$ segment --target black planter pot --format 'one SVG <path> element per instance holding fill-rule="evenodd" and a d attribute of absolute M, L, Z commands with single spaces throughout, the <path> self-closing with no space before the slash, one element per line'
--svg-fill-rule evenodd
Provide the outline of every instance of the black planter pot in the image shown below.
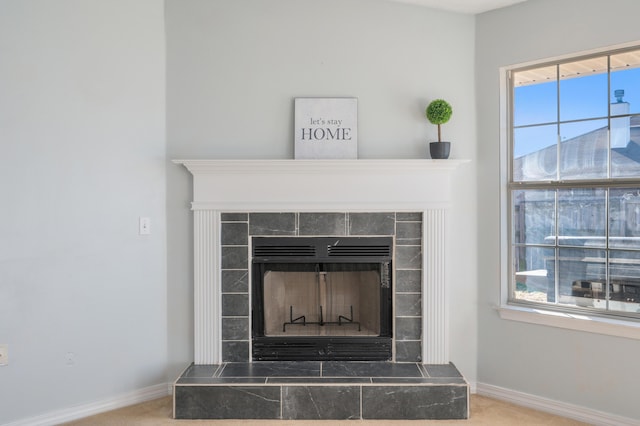
<path fill-rule="evenodd" d="M 432 159 L 448 159 L 450 151 L 450 142 L 430 142 L 429 146 L 430 154 Z"/>

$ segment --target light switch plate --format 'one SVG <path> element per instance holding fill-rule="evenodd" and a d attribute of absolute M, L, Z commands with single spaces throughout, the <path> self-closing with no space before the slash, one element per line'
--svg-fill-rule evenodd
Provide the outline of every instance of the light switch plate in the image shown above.
<path fill-rule="evenodd" d="M 142 235 L 148 235 L 151 233 L 150 224 L 150 218 L 148 217 L 140 217 L 139 220 L 139 234 Z"/>

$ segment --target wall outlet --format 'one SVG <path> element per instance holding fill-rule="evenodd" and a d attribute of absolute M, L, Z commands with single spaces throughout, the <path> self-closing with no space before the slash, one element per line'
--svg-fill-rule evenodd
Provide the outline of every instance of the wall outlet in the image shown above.
<path fill-rule="evenodd" d="M 8 365 L 9 361 L 9 354 L 8 345 L 4 344 L 6 345 L 0 345 L 0 366 L 4 366 Z"/>
<path fill-rule="evenodd" d="M 74 366 L 75 364 L 75 353 L 71 352 L 67 352 L 65 355 L 65 364 L 70 367 Z"/>

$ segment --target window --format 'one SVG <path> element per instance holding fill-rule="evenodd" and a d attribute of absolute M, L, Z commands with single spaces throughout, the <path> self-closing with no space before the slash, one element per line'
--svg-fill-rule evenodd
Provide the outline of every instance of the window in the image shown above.
<path fill-rule="evenodd" d="M 628 49 L 508 70 L 509 100 L 509 125 L 508 172 L 506 191 L 508 206 L 509 303 L 569 311 L 640 318 L 640 48 Z"/>

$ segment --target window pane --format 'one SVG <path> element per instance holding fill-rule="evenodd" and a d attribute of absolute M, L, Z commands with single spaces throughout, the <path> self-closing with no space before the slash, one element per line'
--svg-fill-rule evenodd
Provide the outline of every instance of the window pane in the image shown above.
<path fill-rule="evenodd" d="M 607 57 L 599 57 L 560 65 L 560 121 L 601 117 L 606 117 L 608 113 L 608 92 Z"/>
<path fill-rule="evenodd" d="M 640 45 L 633 50 L 615 53 L 530 69 L 512 70 L 511 75 L 510 147 L 508 151 L 511 170 L 508 186 L 511 205 L 509 235 L 510 263 L 509 301 L 551 306 L 558 310 L 623 314 L 640 318 L 640 183 L 640 104 Z"/>
<path fill-rule="evenodd" d="M 610 57 L 611 73 L 611 97 L 612 109 L 611 114 L 616 115 L 640 112 L 640 51 L 636 51 L 626 52 L 614 55 Z M 615 90 L 624 90 L 624 96 L 616 96 Z M 625 104 L 614 107 L 620 101 Z"/>
<path fill-rule="evenodd" d="M 626 189 L 614 189 L 610 190 L 609 201 L 610 210 L 609 215 L 609 225 L 610 247 L 614 248 L 635 249 L 640 249 L 640 188 L 630 188 Z"/>
<path fill-rule="evenodd" d="M 560 125 L 561 146 L 560 161 L 560 179 L 594 179 L 607 177 L 609 148 L 607 120 L 590 120 L 564 124 Z"/>
<path fill-rule="evenodd" d="M 513 181 L 524 181 L 555 180 L 557 176 L 557 125 L 541 126 L 529 127 L 514 129 L 514 144 L 513 177 Z"/>
<path fill-rule="evenodd" d="M 553 265 L 551 274 L 548 273 L 548 265 L 554 263 L 554 248 L 528 247 L 518 246 L 513 248 L 514 257 L 513 262 L 514 277 L 512 282 L 516 284 L 512 294 L 514 299 L 539 302 L 547 302 L 547 294 L 550 286 L 553 295 L 554 284 Z"/>
<path fill-rule="evenodd" d="M 605 293 L 606 289 L 605 250 L 579 249 L 559 249 L 558 292 L 558 303 L 574 306 L 591 307 L 602 309 L 607 309 Z"/>
<path fill-rule="evenodd" d="M 559 235 L 558 240 L 559 245 L 566 245 L 592 247 L 605 247 L 606 230 L 606 190 L 598 188 L 580 188 L 578 189 L 564 189 L 558 190 L 558 208 L 559 216 L 558 231 Z"/>
<path fill-rule="evenodd" d="M 640 252 L 622 251 L 612 250 L 610 253 L 610 263 L 609 267 L 610 281 L 610 297 L 609 310 L 628 312 L 640 312 Z"/>
<path fill-rule="evenodd" d="M 513 240 L 515 244 L 555 244 L 555 190 L 517 190 L 512 192 L 513 213 L 512 220 L 513 226 L 512 230 Z"/>
<path fill-rule="evenodd" d="M 557 121 L 557 66 L 546 67 L 516 72 L 513 75 L 514 87 L 514 125 L 517 126 L 546 123 Z"/>
<path fill-rule="evenodd" d="M 611 118 L 611 169 L 612 177 L 640 177 L 640 117 L 635 116 L 631 117 Z"/>

